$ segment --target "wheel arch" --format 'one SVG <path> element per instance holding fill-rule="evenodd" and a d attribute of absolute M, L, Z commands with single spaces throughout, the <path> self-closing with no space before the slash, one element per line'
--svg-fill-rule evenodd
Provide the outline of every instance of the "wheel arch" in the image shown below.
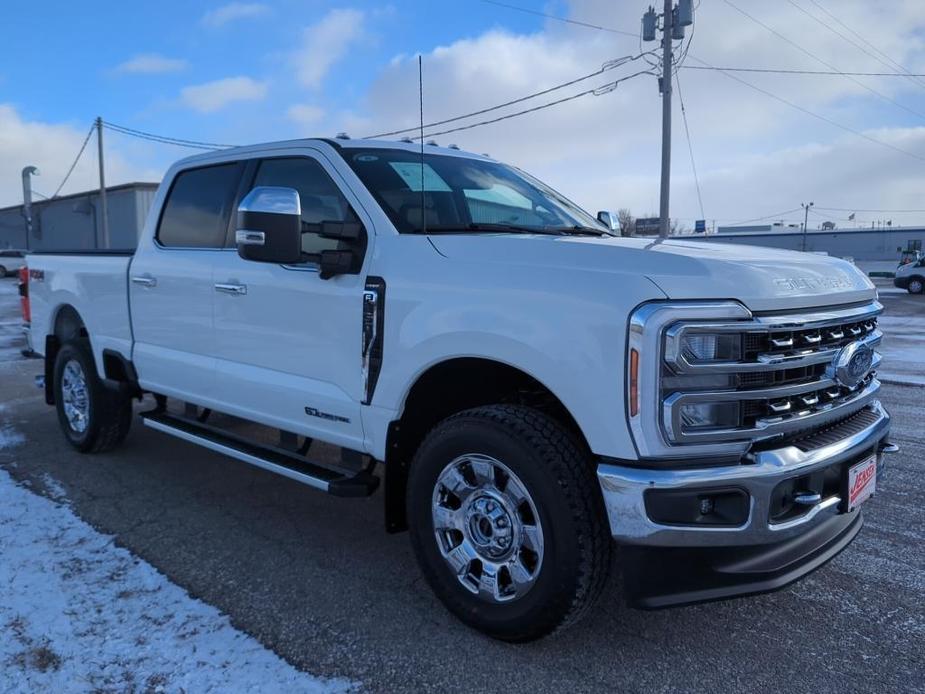
<path fill-rule="evenodd" d="M 439 422 L 457 412 L 476 407 L 494 404 L 518 404 L 532 407 L 552 417 L 573 433 L 580 445 L 590 451 L 589 444 L 576 419 L 558 396 L 541 381 L 523 370 L 501 361 L 482 357 L 456 357 L 432 364 L 418 375 L 405 396 L 400 417 L 389 424 L 386 441 L 385 490 L 386 528 L 390 532 L 399 532 L 407 529 L 405 501 L 408 472 L 411 460 L 424 437 Z"/>
<path fill-rule="evenodd" d="M 64 303 L 55 308 L 49 321 L 50 330 L 45 339 L 44 362 L 44 392 L 46 404 L 55 405 L 54 386 L 54 365 L 61 347 L 66 342 L 76 337 L 90 338 L 84 322 L 76 308 L 72 304 Z"/>

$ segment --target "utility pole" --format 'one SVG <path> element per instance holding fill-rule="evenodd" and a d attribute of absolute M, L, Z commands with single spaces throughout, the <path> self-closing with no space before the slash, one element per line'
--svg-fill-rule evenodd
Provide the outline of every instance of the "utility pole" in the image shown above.
<path fill-rule="evenodd" d="M 812 201 L 807 204 L 805 203 L 801 203 L 801 207 L 803 207 L 804 211 L 804 218 L 802 240 L 802 251 L 805 252 L 807 243 L 807 234 L 808 214 L 809 210 L 813 207 L 814 203 Z"/>
<path fill-rule="evenodd" d="M 100 199 L 100 208 L 102 224 L 102 232 L 103 248 L 110 248 L 110 240 L 108 214 L 106 191 L 104 167 L 103 140 L 103 123 L 101 117 L 97 117 L 96 122 L 98 146 L 98 152 Z"/>
<path fill-rule="evenodd" d="M 659 84 L 662 101 L 662 137 L 659 230 L 659 238 L 666 238 L 670 231 L 670 203 L 671 130 L 673 69 L 672 71 L 673 41 L 684 39 L 684 27 L 693 24 L 693 7 L 692 0 L 679 0 L 678 5 L 674 7 L 673 0 L 664 0 L 662 19 L 662 68 Z M 655 41 L 657 19 L 654 8 L 650 6 L 643 18 L 643 41 Z"/>
<path fill-rule="evenodd" d="M 662 104 L 662 142 L 661 165 L 660 204 L 660 223 L 659 238 L 666 238 L 670 231 L 669 208 L 671 152 L 672 65 L 672 28 L 673 0 L 664 0 L 662 51 L 662 75 L 661 82 Z"/>

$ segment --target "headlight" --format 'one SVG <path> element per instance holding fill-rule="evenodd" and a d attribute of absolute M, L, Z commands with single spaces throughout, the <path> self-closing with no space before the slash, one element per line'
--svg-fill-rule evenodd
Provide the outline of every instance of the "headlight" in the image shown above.
<path fill-rule="evenodd" d="M 681 425 L 685 429 L 699 429 L 720 427 L 727 428 L 740 426 L 740 408 L 738 402 L 729 402 L 727 403 L 695 403 L 683 405 L 680 410 Z"/>
<path fill-rule="evenodd" d="M 689 362 L 717 361 L 738 361 L 741 357 L 741 335 L 737 333 L 720 334 L 688 333 L 682 338 L 682 351 Z"/>

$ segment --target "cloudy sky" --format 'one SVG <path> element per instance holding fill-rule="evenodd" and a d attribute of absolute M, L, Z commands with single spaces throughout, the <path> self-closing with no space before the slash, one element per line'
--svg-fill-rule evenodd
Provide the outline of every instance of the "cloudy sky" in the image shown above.
<path fill-rule="evenodd" d="M 5 38 L 0 47 L 0 207 L 21 201 L 20 169 L 28 163 L 40 167 L 35 189 L 48 196 L 57 189 L 96 115 L 119 125 L 180 138 L 235 144 L 346 132 L 360 137 L 417 123 L 417 54 L 424 60 L 425 122 L 438 121 L 512 100 L 593 72 L 608 61 L 640 53 L 638 30 L 646 0 L 508 0 L 394 0 L 390 3 L 302 1 L 113 3 L 83 2 L 10 3 L 4 10 Z M 689 226 L 699 217 L 726 223 L 768 216 L 801 222 L 800 202 L 814 200 L 816 225 L 829 218 L 844 227 L 852 210 L 865 225 L 878 219 L 925 224 L 925 78 L 718 72 L 692 69 L 705 66 L 848 72 L 925 72 L 925 2 L 911 0 L 700 0 L 693 35 L 679 78 L 702 195 L 701 213 L 679 101 L 675 98 L 671 213 Z M 585 96 L 529 115 L 437 137 L 439 142 L 487 153 L 531 171 L 592 211 L 628 207 L 639 215 L 658 209 L 660 104 L 655 77 L 642 74 L 607 94 Z M 193 151 L 106 132 L 107 181 L 157 180 L 169 163 Z M 501 115 L 597 87 L 647 67 L 640 59 L 561 90 L 491 114 Z M 81 191 L 96 185 L 95 140 L 91 142 L 62 193 Z"/>

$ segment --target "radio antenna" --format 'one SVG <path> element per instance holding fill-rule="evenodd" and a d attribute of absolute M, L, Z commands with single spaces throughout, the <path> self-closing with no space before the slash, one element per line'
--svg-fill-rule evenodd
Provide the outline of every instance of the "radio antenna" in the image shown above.
<path fill-rule="evenodd" d="M 423 90 L 422 61 L 422 57 L 419 53 L 418 59 L 419 75 L 419 122 L 420 126 L 419 131 L 420 155 L 421 193 L 421 233 L 426 234 L 426 204 L 425 181 L 424 140 Z"/>

